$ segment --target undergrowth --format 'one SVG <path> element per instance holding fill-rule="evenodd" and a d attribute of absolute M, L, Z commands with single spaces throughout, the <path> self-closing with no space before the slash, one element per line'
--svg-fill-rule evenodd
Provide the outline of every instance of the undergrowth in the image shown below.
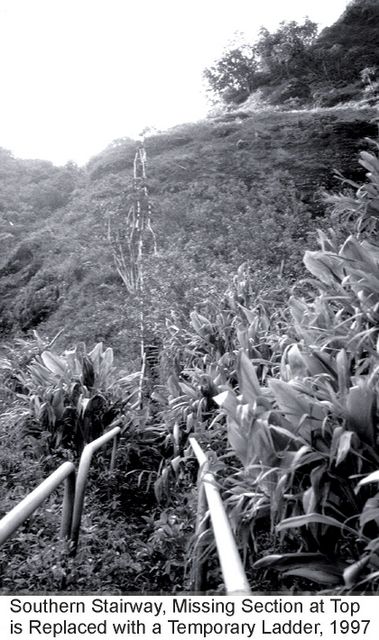
<path fill-rule="evenodd" d="M 362 152 L 361 163 L 367 173 L 367 183 L 331 200 L 335 210 L 331 228 L 318 231 L 319 249 L 306 251 L 303 261 L 308 275 L 295 283 L 276 270 L 275 275 L 255 274 L 252 261 L 241 265 L 224 296 L 211 295 L 191 312 L 189 325 L 173 313 L 167 322 L 145 411 L 137 406 L 138 376 L 120 371 L 114 365 L 112 351 L 98 344 L 89 352 L 83 343 L 61 353 L 42 341 L 19 345 L 2 357 L 3 409 L 1 416 L 3 509 L 5 513 L 65 458 L 76 460 L 85 444 L 116 423 L 122 430 L 116 468 L 110 474 L 105 453 L 98 455 L 90 476 L 79 550 L 75 559 L 56 537 L 60 498 L 56 495 L 2 547 L 2 591 L 174 592 L 191 590 L 195 540 L 197 468 L 187 438 L 194 434 L 208 454 L 210 467 L 217 479 L 253 589 L 377 593 L 379 576 L 378 411 L 378 314 L 379 304 L 377 226 L 379 206 L 379 162 L 374 153 Z M 222 588 L 210 531 L 205 536 L 210 567 L 208 589 L 219 592 Z"/>

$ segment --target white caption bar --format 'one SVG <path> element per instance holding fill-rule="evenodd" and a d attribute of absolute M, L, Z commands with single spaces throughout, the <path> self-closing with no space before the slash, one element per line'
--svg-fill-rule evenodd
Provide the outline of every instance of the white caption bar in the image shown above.
<path fill-rule="evenodd" d="M 4 640 L 74 640 L 99 640 L 103 638 L 110 640 L 126 637 L 140 637 L 146 640 L 161 638 L 167 640 L 182 638 L 216 640 L 253 638 L 257 640 L 289 638 L 337 640 L 377 640 L 379 625 L 379 596 L 363 597 L 345 596 L 194 596 L 79 596 L 13 596 L 0 597 L 0 637 Z"/>

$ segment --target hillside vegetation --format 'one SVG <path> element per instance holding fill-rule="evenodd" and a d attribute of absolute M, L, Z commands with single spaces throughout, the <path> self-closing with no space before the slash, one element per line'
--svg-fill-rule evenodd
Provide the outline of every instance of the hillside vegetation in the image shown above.
<path fill-rule="evenodd" d="M 230 109 L 227 113 L 146 137 L 144 144 L 126 138 L 117 140 L 81 169 L 71 163 L 59 168 L 45 161 L 20 161 L 3 149 L 0 154 L 0 424 L 1 512 L 5 513 L 63 462 L 70 459 L 77 465 L 84 447 L 113 426 L 121 427 L 115 466 L 109 469 L 105 449 L 95 456 L 89 479 L 78 555 L 74 557 L 72 540 L 58 540 L 59 494 L 50 495 L 46 511 L 38 511 L 3 545 L 0 556 L 0 592 L 182 592 L 193 590 L 199 539 L 196 535 L 197 467 L 188 439 L 192 434 L 204 448 L 227 510 L 252 591 L 377 593 L 379 581 L 378 328 L 379 311 L 378 246 L 379 177 L 377 109 L 368 103 L 312 109 Z M 277 34 L 262 33 L 261 56 L 266 42 L 266 87 L 283 89 L 282 80 L 294 71 L 292 52 L 283 65 L 269 59 L 273 40 L 283 54 L 283 34 L 300 36 L 301 52 L 333 50 L 332 42 L 349 50 L 354 83 L 365 53 L 356 40 L 352 15 L 364 21 L 376 39 L 376 2 L 356 0 L 335 25 L 318 36 L 309 20 L 299 30 L 294 23 Z M 207 517 L 201 541 L 209 569 L 204 590 L 221 593 L 223 586 Z M 369 41 L 364 64 L 371 64 L 376 54 Z M 322 72 L 331 75 L 331 57 Z"/>
<path fill-rule="evenodd" d="M 158 255 L 146 257 L 146 272 L 149 336 L 152 341 L 160 340 L 165 318 L 173 312 L 186 316 L 195 304 L 215 294 L 221 294 L 239 265 L 249 259 L 259 287 L 276 279 L 279 270 L 288 283 L 302 271 L 301 258 L 305 239 L 323 220 L 325 213 L 322 190 L 342 188 L 333 170 L 355 181 L 364 175 L 356 161 L 359 149 L 366 147 L 365 137 L 376 135 L 375 110 L 346 108 L 297 113 L 261 112 L 257 114 L 238 112 L 194 125 L 184 125 L 166 133 L 148 137 L 145 144 L 148 158 L 148 184 L 152 207 L 152 225 L 157 238 Z M 124 220 L 133 198 L 132 180 L 135 143 L 129 139 L 116 142 L 81 170 L 72 165 L 57 169 L 48 163 L 15 160 L 3 151 L 1 158 L 1 229 L 4 247 L 0 267 L 0 330 L 4 340 L 37 329 L 51 337 L 64 327 L 60 345 L 69 346 L 80 339 L 90 343 L 103 341 L 115 348 L 116 355 L 132 363 L 137 347 L 135 300 L 125 290 L 114 267 L 112 251 L 107 238 L 108 219 L 114 232 L 122 231 Z"/>
<path fill-rule="evenodd" d="M 227 49 L 221 58 L 205 71 L 205 77 L 208 82 L 210 91 L 228 104 L 240 104 L 252 94 L 264 102 L 289 108 L 316 106 L 331 106 L 341 103 L 360 100 L 366 103 L 376 103 L 379 91 L 379 6 L 377 0 L 351 0 L 342 16 L 331 26 L 318 33 L 318 25 L 307 18 L 302 25 L 294 21 L 282 22 L 279 28 L 273 33 L 262 27 L 255 43 L 236 44 Z"/>
<path fill-rule="evenodd" d="M 110 474 L 101 455 L 92 473 L 83 533 L 84 543 L 77 558 L 71 558 L 70 547 L 56 540 L 57 497 L 51 498 L 48 518 L 35 515 L 15 538 L 7 542 L 2 560 L 2 592 L 37 588 L 44 591 L 186 591 L 192 586 L 196 499 L 192 456 L 187 437 L 194 433 L 203 446 L 211 450 L 210 465 L 217 477 L 253 590 L 331 590 L 366 593 L 378 592 L 378 429 L 377 425 L 378 361 L 378 222 L 379 160 L 373 153 L 363 152 L 360 161 L 368 178 L 356 193 L 334 197 L 335 228 L 318 234 L 319 250 L 305 252 L 304 264 L 311 278 L 306 287 L 298 280 L 291 296 L 281 276 L 258 294 L 254 271 L 242 264 L 223 298 L 214 296 L 190 314 L 190 324 L 182 324 L 173 316 L 167 321 L 156 369 L 148 375 L 143 408 L 135 404 L 139 376 L 127 375 L 114 366 L 112 350 L 99 344 L 89 352 L 83 343 L 58 355 L 55 346 L 39 338 L 14 345 L 1 360 L 4 408 L 1 414 L 3 509 L 8 511 L 22 493 L 66 458 L 76 460 L 83 447 L 109 425 L 123 425 L 116 470 Z M 205 541 L 210 567 L 207 589 L 222 589 L 210 536 Z"/>

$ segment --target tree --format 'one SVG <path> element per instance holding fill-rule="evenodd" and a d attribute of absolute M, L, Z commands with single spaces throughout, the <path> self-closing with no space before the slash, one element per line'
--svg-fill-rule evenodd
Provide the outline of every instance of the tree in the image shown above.
<path fill-rule="evenodd" d="M 274 78 L 281 77 L 289 77 L 296 74 L 297 67 L 302 65 L 303 59 L 307 51 L 314 42 L 317 36 L 318 29 L 317 24 L 306 18 L 305 22 L 301 25 L 294 21 L 280 23 L 280 28 L 272 34 L 265 28 L 260 29 L 260 37 L 255 48 L 261 70 L 269 74 Z"/>
<path fill-rule="evenodd" d="M 225 51 L 222 57 L 211 67 L 204 70 L 204 75 L 209 85 L 211 92 L 219 95 L 223 98 L 225 102 L 241 102 L 248 97 L 254 88 L 254 81 L 257 70 L 257 61 L 254 47 L 249 45 L 244 45 L 240 47 L 234 47 Z"/>
<path fill-rule="evenodd" d="M 221 58 L 211 67 L 204 71 L 204 75 L 212 92 L 221 97 L 227 103 L 231 102 L 238 103 L 243 101 L 258 87 L 279 79 L 301 76 L 307 64 L 307 54 L 317 35 L 317 25 L 307 18 L 302 25 L 294 21 L 288 22 L 282 22 L 279 29 L 272 34 L 266 28 L 261 29 L 258 41 L 254 44 L 235 45 L 226 50 Z"/>

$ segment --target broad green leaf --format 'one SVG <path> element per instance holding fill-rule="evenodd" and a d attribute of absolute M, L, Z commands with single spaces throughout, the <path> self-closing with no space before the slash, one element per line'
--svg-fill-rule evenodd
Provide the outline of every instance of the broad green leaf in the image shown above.
<path fill-rule="evenodd" d="M 191 322 L 191 324 L 196 332 L 201 335 L 204 333 L 204 328 L 207 327 L 208 329 L 212 326 L 209 320 L 205 317 L 200 314 L 196 311 L 192 311 L 190 314 Z"/>
<path fill-rule="evenodd" d="M 343 431 L 339 439 L 339 441 L 336 459 L 336 467 L 340 464 L 345 460 L 351 449 L 352 445 L 352 439 L 355 434 L 350 431 Z"/>
<path fill-rule="evenodd" d="M 92 362 L 94 366 L 95 372 L 98 376 L 100 370 L 100 366 L 103 352 L 103 344 L 104 343 L 100 342 L 95 345 L 95 346 L 88 354 L 88 355 Z"/>
<path fill-rule="evenodd" d="M 328 236 L 327 237 L 326 233 L 321 230 L 317 230 L 318 240 L 319 243 L 323 252 L 328 251 L 334 252 L 335 248 L 332 242 Z"/>
<path fill-rule="evenodd" d="M 312 351 L 312 355 L 307 358 L 307 361 L 310 372 L 314 375 L 324 373 L 326 373 L 333 377 L 332 378 L 336 377 L 336 373 L 334 364 L 331 356 L 323 351 L 317 350 Z"/>
<path fill-rule="evenodd" d="M 310 425 L 307 423 L 311 420 L 313 425 L 318 421 L 322 421 L 326 414 L 326 409 L 319 404 L 311 400 L 297 389 L 294 385 L 280 380 L 275 380 L 271 379 L 269 383 L 270 388 L 280 409 L 285 415 L 288 420 L 295 428 L 295 432 L 309 439 Z M 306 418 L 307 422 L 305 428 L 301 428 Z"/>
<path fill-rule="evenodd" d="M 43 386 L 52 386 L 56 384 L 57 380 L 55 374 L 42 364 L 38 362 L 34 362 L 29 368 L 34 383 L 39 384 Z"/>
<path fill-rule="evenodd" d="M 287 357 L 291 372 L 292 377 L 306 377 L 308 373 L 306 363 L 302 353 L 301 353 L 297 344 L 293 344 L 287 351 Z"/>
<path fill-rule="evenodd" d="M 245 466 L 249 462 L 248 457 L 249 457 L 247 437 L 243 434 L 239 425 L 235 420 L 228 416 L 227 423 L 227 429 L 228 439 L 229 443 L 232 448 L 234 453 Z"/>
<path fill-rule="evenodd" d="M 311 524 L 322 524 L 335 527 L 349 531 L 356 536 L 357 532 L 353 529 L 333 518 L 332 517 L 317 513 L 312 513 L 306 515 L 296 516 L 288 518 L 280 522 L 276 527 L 277 531 L 281 531 L 290 528 L 295 528 L 303 526 L 307 526 Z"/>
<path fill-rule="evenodd" d="M 373 390 L 363 383 L 350 388 L 346 397 L 346 416 L 349 429 L 358 434 L 361 440 L 371 445 L 375 443 L 375 425 L 373 411 L 375 400 L 375 396 Z"/>
<path fill-rule="evenodd" d="M 293 456 L 290 467 L 292 471 L 293 470 L 297 468 L 299 464 L 300 461 L 301 463 L 301 467 L 304 463 L 303 458 L 307 453 L 311 451 L 309 446 L 307 445 L 303 445 L 295 452 L 290 452 Z"/>
<path fill-rule="evenodd" d="M 360 154 L 359 163 L 370 173 L 376 174 L 379 170 L 379 162 L 377 158 L 372 154 L 368 152 L 364 151 L 363 150 Z"/>
<path fill-rule="evenodd" d="M 309 404 L 305 398 L 288 383 L 278 380 L 271 379 L 273 380 L 269 380 L 269 385 L 274 395 L 276 401 L 279 407 L 289 420 L 297 427 L 299 424 L 303 416 L 308 414 Z"/>
<path fill-rule="evenodd" d="M 227 390 L 213 397 L 213 399 L 227 414 L 229 416 L 235 420 L 239 419 L 238 418 L 237 413 L 237 398 L 233 392 L 229 390 Z"/>
<path fill-rule="evenodd" d="M 287 568 L 292 565 L 296 565 L 297 566 L 302 563 L 308 564 L 311 561 L 326 560 L 325 556 L 319 553 L 314 553 L 301 552 L 297 553 L 270 554 L 254 562 L 253 569 L 258 569 L 272 567 L 283 568 Z"/>
<path fill-rule="evenodd" d="M 103 352 L 101 359 L 101 375 L 106 376 L 112 368 L 114 359 L 113 349 L 109 347 Z"/>
<path fill-rule="evenodd" d="M 357 486 L 358 488 L 367 484 L 369 484 L 375 482 L 379 482 L 379 470 L 373 472 L 361 480 L 360 481 Z"/>
<path fill-rule="evenodd" d="M 52 401 L 52 405 L 55 415 L 57 419 L 61 419 L 62 416 L 64 411 L 64 404 L 65 394 L 63 388 L 58 388 L 60 389 L 56 389 L 53 393 Z"/>
<path fill-rule="evenodd" d="M 175 376 L 171 374 L 168 378 L 166 383 L 169 393 L 172 398 L 175 398 L 181 395 L 181 389 L 178 382 L 176 377 Z"/>
<path fill-rule="evenodd" d="M 292 575 L 306 578 L 315 582 L 319 582 L 320 584 L 331 585 L 340 583 L 342 579 L 342 569 L 339 563 L 331 564 L 329 559 L 324 555 L 317 553 L 303 553 L 299 553 L 277 554 L 269 555 L 257 561 L 253 564 L 254 569 L 261 569 L 272 568 L 279 571 L 283 571 L 282 575 L 287 576 Z"/>
<path fill-rule="evenodd" d="M 178 473 L 180 466 L 180 464 L 183 459 L 181 456 L 178 455 L 171 460 L 171 465 L 176 475 Z"/>
<path fill-rule="evenodd" d="M 95 377 L 94 366 L 91 360 L 87 356 L 83 356 L 82 369 L 82 381 L 85 386 L 89 389 L 93 387 L 95 381 Z"/>
<path fill-rule="evenodd" d="M 338 379 L 338 386 L 340 394 L 344 397 L 348 391 L 350 384 L 350 365 L 345 349 L 342 349 L 337 353 L 336 360 Z"/>
<path fill-rule="evenodd" d="M 192 399 L 196 399 L 198 394 L 196 389 L 183 382 L 179 382 L 179 385 L 184 395 L 186 395 L 190 398 Z"/>
<path fill-rule="evenodd" d="M 304 441 L 298 436 L 292 432 L 287 429 L 286 428 L 275 425 L 270 424 L 269 426 L 270 430 L 277 433 L 290 441 L 294 441 L 298 443 L 304 443 Z M 309 450 L 308 446 L 306 449 Z"/>
<path fill-rule="evenodd" d="M 44 351 L 41 355 L 42 360 L 47 369 L 48 369 L 56 375 L 60 377 L 65 377 L 67 372 L 67 366 L 65 360 L 52 352 Z"/>
<path fill-rule="evenodd" d="M 241 349 L 239 356 L 239 361 L 237 371 L 240 388 L 244 401 L 248 403 L 252 407 L 254 406 L 261 391 L 257 375 L 254 366 L 244 351 Z"/>
<path fill-rule="evenodd" d="M 343 573 L 343 577 L 345 584 L 345 586 L 350 588 L 354 586 L 358 582 L 362 575 L 368 563 L 369 559 L 369 555 L 367 555 L 345 569 Z"/>
<path fill-rule="evenodd" d="M 248 329 L 241 324 L 236 327 L 237 340 L 242 348 L 247 350 L 249 347 L 249 340 Z"/>
<path fill-rule="evenodd" d="M 329 585 L 335 585 L 341 583 L 342 579 L 341 572 L 330 563 L 324 565 L 322 569 L 316 564 L 310 563 L 308 566 L 291 569 L 282 574 L 284 576 L 295 576 L 304 578 L 312 581 L 318 584 Z"/>
<path fill-rule="evenodd" d="M 313 487 L 309 487 L 304 493 L 302 502 L 303 504 L 303 508 L 305 512 L 305 514 L 308 514 L 313 512 L 316 505 L 315 495 Z"/>
<path fill-rule="evenodd" d="M 289 302 L 290 311 L 295 321 L 298 325 L 302 325 L 305 317 L 309 314 L 309 310 L 308 305 L 304 301 L 297 298 L 291 295 Z"/>
<path fill-rule="evenodd" d="M 346 259 L 351 261 L 365 263 L 370 266 L 370 270 L 376 268 L 375 261 L 372 260 L 369 252 L 361 246 L 360 242 L 353 236 L 349 236 L 344 243 L 339 252 L 339 255 Z"/>
<path fill-rule="evenodd" d="M 374 521 L 379 527 L 379 492 L 373 497 L 368 499 L 365 504 L 360 516 L 360 526 L 362 530 L 367 523 Z"/>
<path fill-rule="evenodd" d="M 308 271 L 326 285 L 333 285 L 343 279 L 344 275 L 342 267 L 343 266 L 343 262 L 341 258 L 329 252 L 315 251 L 311 251 L 307 250 L 304 255 L 303 261 Z"/>

